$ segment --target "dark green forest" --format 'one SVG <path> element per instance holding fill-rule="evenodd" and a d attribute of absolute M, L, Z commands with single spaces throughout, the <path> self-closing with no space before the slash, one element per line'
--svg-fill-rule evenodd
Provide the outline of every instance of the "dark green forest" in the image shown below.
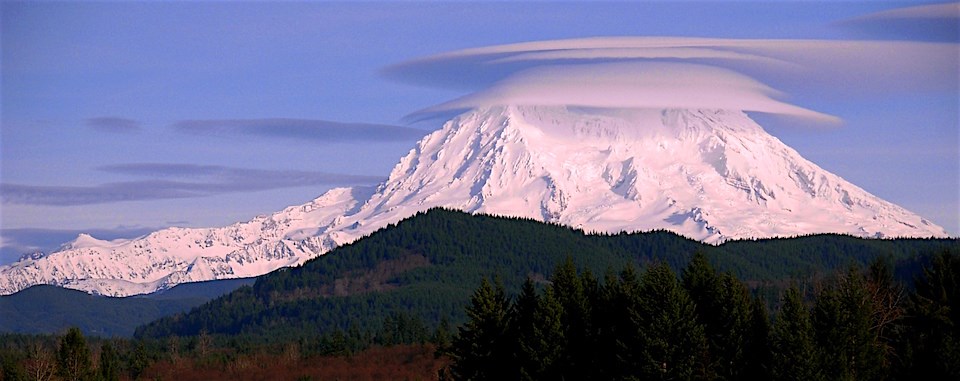
<path fill-rule="evenodd" d="M 717 272 L 703 254 L 697 253 L 679 275 L 665 263 L 655 263 L 638 272 L 631 264 L 617 272 L 607 272 L 600 281 L 590 270 L 578 271 L 571 260 L 558 265 L 546 287 L 538 287 L 531 279 L 524 283 L 518 295 L 510 296 L 499 281 L 482 280 L 466 309 L 469 318 L 449 345 L 441 348 L 454 362 L 440 373 L 447 378 L 468 380 L 545 379 L 610 380 L 647 379 L 662 380 L 960 380 L 960 256 L 945 251 L 933 257 L 909 291 L 895 279 L 890 264 L 881 257 L 865 268 L 854 264 L 838 269 L 822 280 L 805 286 L 795 283 L 784 290 L 772 319 L 762 298 L 751 294 L 747 286 L 730 273 Z"/>
<path fill-rule="evenodd" d="M 960 241 L 953 239 L 915 239 L 877 240 L 838 235 L 817 235 L 793 238 L 729 242 L 719 246 L 706 245 L 666 231 L 592 236 L 571 228 L 524 219 L 472 215 L 456 211 L 434 209 L 391 226 L 295 268 L 285 269 L 260 277 L 252 287 L 245 287 L 186 313 L 161 319 L 136 330 L 139 338 L 159 338 L 172 335 L 193 336 L 203 331 L 216 335 L 243 336 L 259 341 L 313 340 L 336 331 L 360 330 L 371 334 L 381 328 L 384 317 L 396 315 L 415 316 L 432 330 L 445 318 L 453 325 L 466 321 L 464 310 L 473 289 L 484 278 L 498 277 L 508 292 L 517 293 L 527 277 L 544 284 L 555 266 L 570 257 L 578 267 L 599 274 L 631 264 L 641 270 L 651 263 L 664 263 L 674 268 L 684 268 L 695 252 L 701 252 L 718 271 L 729 272 L 774 303 L 782 290 L 794 280 L 811 281 L 852 263 L 864 267 L 879 257 L 891 262 L 898 279 L 907 280 L 937 251 L 960 249 Z"/>
<path fill-rule="evenodd" d="M 806 380 L 905 379 L 956 379 L 960 365 L 958 288 L 960 280 L 960 239 L 864 239 L 834 234 L 729 242 L 713 247 L 664 231 L 628 234 L 587 234 L 575 229 L 523 219 L 483 216 L 434 208 L 297 267 L 279 270 L 188 312 L 171 315 L 138 328 L 133 339 L 90 337 L 86 379 L 257 379 L 276 374 L 288 379 L 558 379 L 802 379 Z M 76 331 L 50 336 L 5 335 L 0 338 L 4 380 L 22 378 L 44 358 L 50 359 Z M 117 376 L 103 378 L 100 358 L 106 352 L 108 366 L 115 359 Z"/>

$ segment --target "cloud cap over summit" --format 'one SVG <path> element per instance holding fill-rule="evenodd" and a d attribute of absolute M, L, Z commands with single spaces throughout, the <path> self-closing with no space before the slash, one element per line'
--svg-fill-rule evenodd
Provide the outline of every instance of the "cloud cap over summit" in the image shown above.
<path fill-rule="evenodd" d="M 878 92 L 956 91 L 958 86 L 955 72 L 960 51 L 957 44 L 895 41 L 795 40 L 763 40 L 669 37 L 600 37 L 576 39 L 541 41 L 465 49 L 412 60 L 385 68 L 381 73 L 390 78 L 417 85 L 473 91 L 468 96 L 418 112 L 413 115 L 493 103 L 530 102 L 539 99 L 547 104 L 564 103 L 592 106 L 682 108 L 692 107 L 742 110 L 807 117 L 819 122 L 837 122 L 837 118 L 778 100 L 779 90 L 806 88 L 837 96 L 869 96 Z M 720 96 L 719 91 L 729 92 L 730 96 Z M 610 97 L 611 89 L 621 97 Z"/>

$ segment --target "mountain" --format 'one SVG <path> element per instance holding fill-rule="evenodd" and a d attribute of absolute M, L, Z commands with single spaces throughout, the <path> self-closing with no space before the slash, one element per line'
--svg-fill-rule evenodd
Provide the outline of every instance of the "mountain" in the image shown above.
<path fill-rule="evenodd" d="M 247 278 L 191 283 L 178 286 L 146 297 L 142 296 L 118 298 L 92 295 L 80 291 L 47 285 L 35 285 L 14 294 L 0 297 L 0 333 L 47 334 L 59 334 L 71 327 L 79 327 L 85 334 L 105 337 L 122 336 L 131 337 L 137 327 L 165 316 L 185 312 L 245 285 L 252 285 L 255 280 Z"/>
<path fill-rule="evenodd" d="M 416 319 L 429 328 L 446 318 L 455 326 L 466 319 L 464 307 L 483 278 L 500 280 L 509 292 L 515 295 L 527 277 L 543 283 L 558 265 L 569 258 L 582 270 L 589 270 L 602 280 L 608 271 L 616 271 L 631 263 L 635 269 L 655 261 L 663 261 L 679 272 L 697 250 L 703 252 L 719 271 L 730 272 L 751 285 L 761 285 L 769 301 L 778 300 L 777 289 L 790 284 L 790 279 L 808 279 L 856 264 L 863 268 L 878 258 L 887 259 L 901 279 L 910 281 L 930 255 L 949 250 L 960 255 L 960 239 L 916 239 L 876 240 L 829 234 L 790 238 L 726 242 L 716 247 L 664 231 L 609 235 L 590 235 L 569 227 L 524 219 L 475 215 L 449 210 L 433 209 L 392 225 L 358 241 L 340 247 L 301 266 L 260 276 L 252 287 L 243 288 L 183 314 L 167 317 L 137 329 L 137 336 L 158 338 L 173 335 L 188 337 L 202 332 L 255 337 L 254 342 L 311 342 L 313 338 L 339 330 L 376 330 L 390 319 Z"/>
<path fill-rule="evenodd" d="M 946 230 L 900 207 L 880 199 L 813 164 L 768 133 L 743 112 L 723 110 L 604 110 L 566 107 L 506 106 L 471 110 L 450 120 L 439 130 L 423 138 L 395 167 L 387 180 L 376 188 L 337 188 L 306 204 L 222 228 L 195 229 L 169 228 L 132 240 L 106 242 L 84 235 L 53 253 L 0 267 L 0 293 L 8 294 L 35 284 L 54 284 L 106 295 L 120 296 L 154 292 L 179 283 L 259 275 L 282 267 L 296 265 L 431 207 L 446 207 L 474 213 L 524 217 L 600 232 L 638 231 L 665 229 L 712 244 L 732 239 L 789 236 L 829 232 L 868 237 L 947 237 Z"/>

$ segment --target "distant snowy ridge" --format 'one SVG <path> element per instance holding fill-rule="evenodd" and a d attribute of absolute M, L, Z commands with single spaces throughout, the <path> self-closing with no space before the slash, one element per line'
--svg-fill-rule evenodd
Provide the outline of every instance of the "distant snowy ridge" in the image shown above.
<path fill-rule="evenodd" d="M 581 109 L 569 107 L 505 106 L 471 110 L 447 122 L 443 128 L 423 138 L 394 168 L 388 179 L 377 188 L 335 188 L 309 203 L 226 227 L 198 229 L 168 228 L 134 240 L 100 241 L 84 235 L 55 252 L 41 257 L 27 257 L 0 269 L 0 293 L 9 294 L 35 284 L 53 284 L 106 295 L 122 296 L 153 292 L 186 282 L 254 276 L 301 263 L 429 208 L 446 207 L 470 212 L 533 218 L 599 232 L 640 231 L 666 229 L 710 244 L 738 238 L 760 238 L 829 232 L 868 237 L 946 237 L 946 230 L 902 208 L 878 198 L 810 162 L 766 132 L 743 112 L 718 110 L 643 110 Z"/>

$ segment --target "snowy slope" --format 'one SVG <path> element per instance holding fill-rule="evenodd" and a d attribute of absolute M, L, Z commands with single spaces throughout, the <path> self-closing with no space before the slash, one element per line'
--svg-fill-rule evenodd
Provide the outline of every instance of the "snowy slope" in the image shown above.
<path fill-rule="evenodd" d="M 562 107 L 502 107 L 468 112 L 447 123 L 445 128 L 426 137 L 398 164 L 380 190 L 356 214 L 344 220 L 367 224 L 385 219 L 391 223 L 418 211 L 441 205 L 472 212 L 528 217 L 598 231 L 669 229 L 689 237 L 713 243 L 733 238 L 767 237 L 830 232 L 876 237 L 919 236 L 947 236 L 945 230 L 899 207 L 878 198 L 811 163 L 765 131 L 742 112 L 713 110 L 632 110 L 628 111 L 572 110 Z"/>
<path fill-rule="evenodd" d="M 248 277 L 264 274 L 278 268 L 297 264 L 333 248 L 335 244 L 322 240 L 302 240 L 323 233 L 322 227 L 329 225 L 340 216 L 354 212 L 358 204 L 356 200 L 369 197 L 372 188 L 337 188 L 306 204 L 287 208 L 280 212 L 224 227 L 195 229 L 179 228 L 164 229 L 133 240 L 99 241 L 87 235 L 81 235 L 55 252 L 38 258 L 24 258 L 17 262 L 0 268 L 0 293 L 9 294 L 36 284 L 51 284 L 111 296 L 124 296 L 147 293 L 168 288 L 180 283 L 217 279 Z"/>
<path fill-rule="evenodd" d="M 0 269 L 0 293 L 8 294 L 35 284 L 48 283 L 109 295 L 148 293 L 183 282 L 253 276 L 304 261 L 431 207 L 441 206 L 470 212 L 527 217 L 597 231 L 611 232 L 667 229 L 711 244 L 733 239 L 831 232 L 870 237 L 915 237 L 948 236 L 945 230 L 904 209 L 876 197 L 813 164 L 769 134 L 742 112 L 717 110 L 592 110 L 561 107 L 506 106 L 473 110 L 448 121 L 443 128 L 427 136 L 397 164 L 386 181 L 376 189 L 334 189 L 310 203 L 223 228 L 201 229 L 168 228 L 135 240 L 106 242 L 85 236 L 40 259 L 27 258 Z"/>

